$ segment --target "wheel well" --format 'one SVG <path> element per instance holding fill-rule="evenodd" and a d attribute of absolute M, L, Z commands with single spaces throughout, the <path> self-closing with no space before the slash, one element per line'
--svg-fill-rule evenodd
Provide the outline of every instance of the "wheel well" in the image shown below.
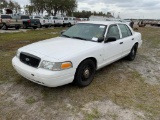
<path fill-rule="evenodd" d="M 77 68 L 81 65 L 80 64 L 86 60 L 90 59 L 91 60 L 95 63 L 95 65 L 97 70 L 97 62 L 96 58 L 92 57 L 88 57 L 90 58 L 87 58 L 80 62 L 80 63 Z"/>
<path fill-rule="evenodd" d="M 135 44 L 137 47 L 138 48 L 139 43 L 137 41 Z"/>
<path fill-rule="evenodd" d="M 75 75 L 76 75 L 77 71 L 77 70 L 83 61 L 84 62 L 86 60 L 90 59 L 91 60 L 95 63 L 96 68 L 97 70 L 97 62 L 96 58 L 92 57 L 88 57 L 90 58 L 87 58 L 81 61 L 76 69 L 76 71 Z M 74 76 L 74 77 L 75 77 L 75 76 Z"/>

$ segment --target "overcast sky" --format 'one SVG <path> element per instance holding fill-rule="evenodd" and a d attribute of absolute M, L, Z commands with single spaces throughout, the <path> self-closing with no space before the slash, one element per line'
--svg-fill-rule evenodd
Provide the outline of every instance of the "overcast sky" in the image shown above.
<path fill-rule="evenodd" d="M 121 18 L 149 18 L 160 19 L 160 0 L 77 0 L 78 2 L 78 10 L 88 10 L 95 11 L 99 12 L 102 11 L 106 13 L 107 12 L 111 12 L 113 15 L 113 12 L 116 18 L 119 12 Z M 29 0 L 12 0 L 17 2 L 22 5 L 29 4 Z"/>

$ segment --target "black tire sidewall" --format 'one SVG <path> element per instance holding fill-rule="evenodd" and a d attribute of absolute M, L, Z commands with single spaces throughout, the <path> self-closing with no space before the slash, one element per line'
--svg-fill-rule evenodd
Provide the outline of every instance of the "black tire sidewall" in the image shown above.
<path fill-rule="evenodd" d="M 137 52 L 137 47 L 139 46 L 135 45 L 134 45 L 129 55 L 128 56 L 128 60 L 133 61 L 135 59 Z"/>
<path fill-rule="evenodd" d="M 96 70 L 96 66 L 94 62 L 92 60 L 88 59 L 88 60 L 83 61 L 79 66 L 76 72 L 75 77 L 74 83 L 80 87 L 86 87 L 87 86 L 93 81 Z M 86 80 L 88 81 L 83 81 L 82 78 L 82 76 L 81 76 L 84 71 L 84 68 L 88 65 L 92 68 L 92 71 L 91 76 Z"/>

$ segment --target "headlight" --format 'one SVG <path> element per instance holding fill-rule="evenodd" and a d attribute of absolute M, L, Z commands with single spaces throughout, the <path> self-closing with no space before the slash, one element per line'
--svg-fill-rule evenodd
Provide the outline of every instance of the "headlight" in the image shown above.
<path fill-rule="evenodd" d="M 70 62 L 57 63 L 46 61 L 42 61 L 41 66 L 40 64 L 40 68 L 41 68 L 53 71 L 58 71 L 67 69 L 72 68 L 72 63 Z"/>
<path fill-rule="evenodd" d="M 17 50 L 16 55 L 17 58 L 21 57 L 20 56 L 20 51 Z"/>

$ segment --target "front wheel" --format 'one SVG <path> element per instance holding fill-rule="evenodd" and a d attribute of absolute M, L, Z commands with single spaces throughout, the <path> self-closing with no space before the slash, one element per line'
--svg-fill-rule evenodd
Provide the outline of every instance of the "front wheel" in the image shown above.
<path fill-rule="evenodd" d="M 50 26 L 45 26 L 45 28 L 48 28 Z"/>
<path fill-rule="evenodd" d="M 131 51 L 127 57 L 126 58 L 131 61 L 133 61 L 135 59 L 137 52 L 138 45 L 136 43 L 131 50 Z"/>
<path fill-rule="evenodd" d="M 1 29 L 3 30 L 7 30 L 8 28 L 6 24 L 3 24 L 3 25 Z"/>
<path fill-rule="evenodd" d="M 88 59 L 84 61 L 83 61 L 78 68 L 75 75 L 74 83 L 80 87 L 85 87 L 87 86 L 93 81 L 96 69 L 96 65 L 95 64 L 92 60 Z"/>
<path fill-rule="evenodd" d="M 68 27 L 71 27 L 72 26 L 70 22 L 68 25 Z"/>
<path fill-rule="evenodd" d="M 15 26 L 15 29 L 18 30 L 20 29 L 20 26 Z"/>

